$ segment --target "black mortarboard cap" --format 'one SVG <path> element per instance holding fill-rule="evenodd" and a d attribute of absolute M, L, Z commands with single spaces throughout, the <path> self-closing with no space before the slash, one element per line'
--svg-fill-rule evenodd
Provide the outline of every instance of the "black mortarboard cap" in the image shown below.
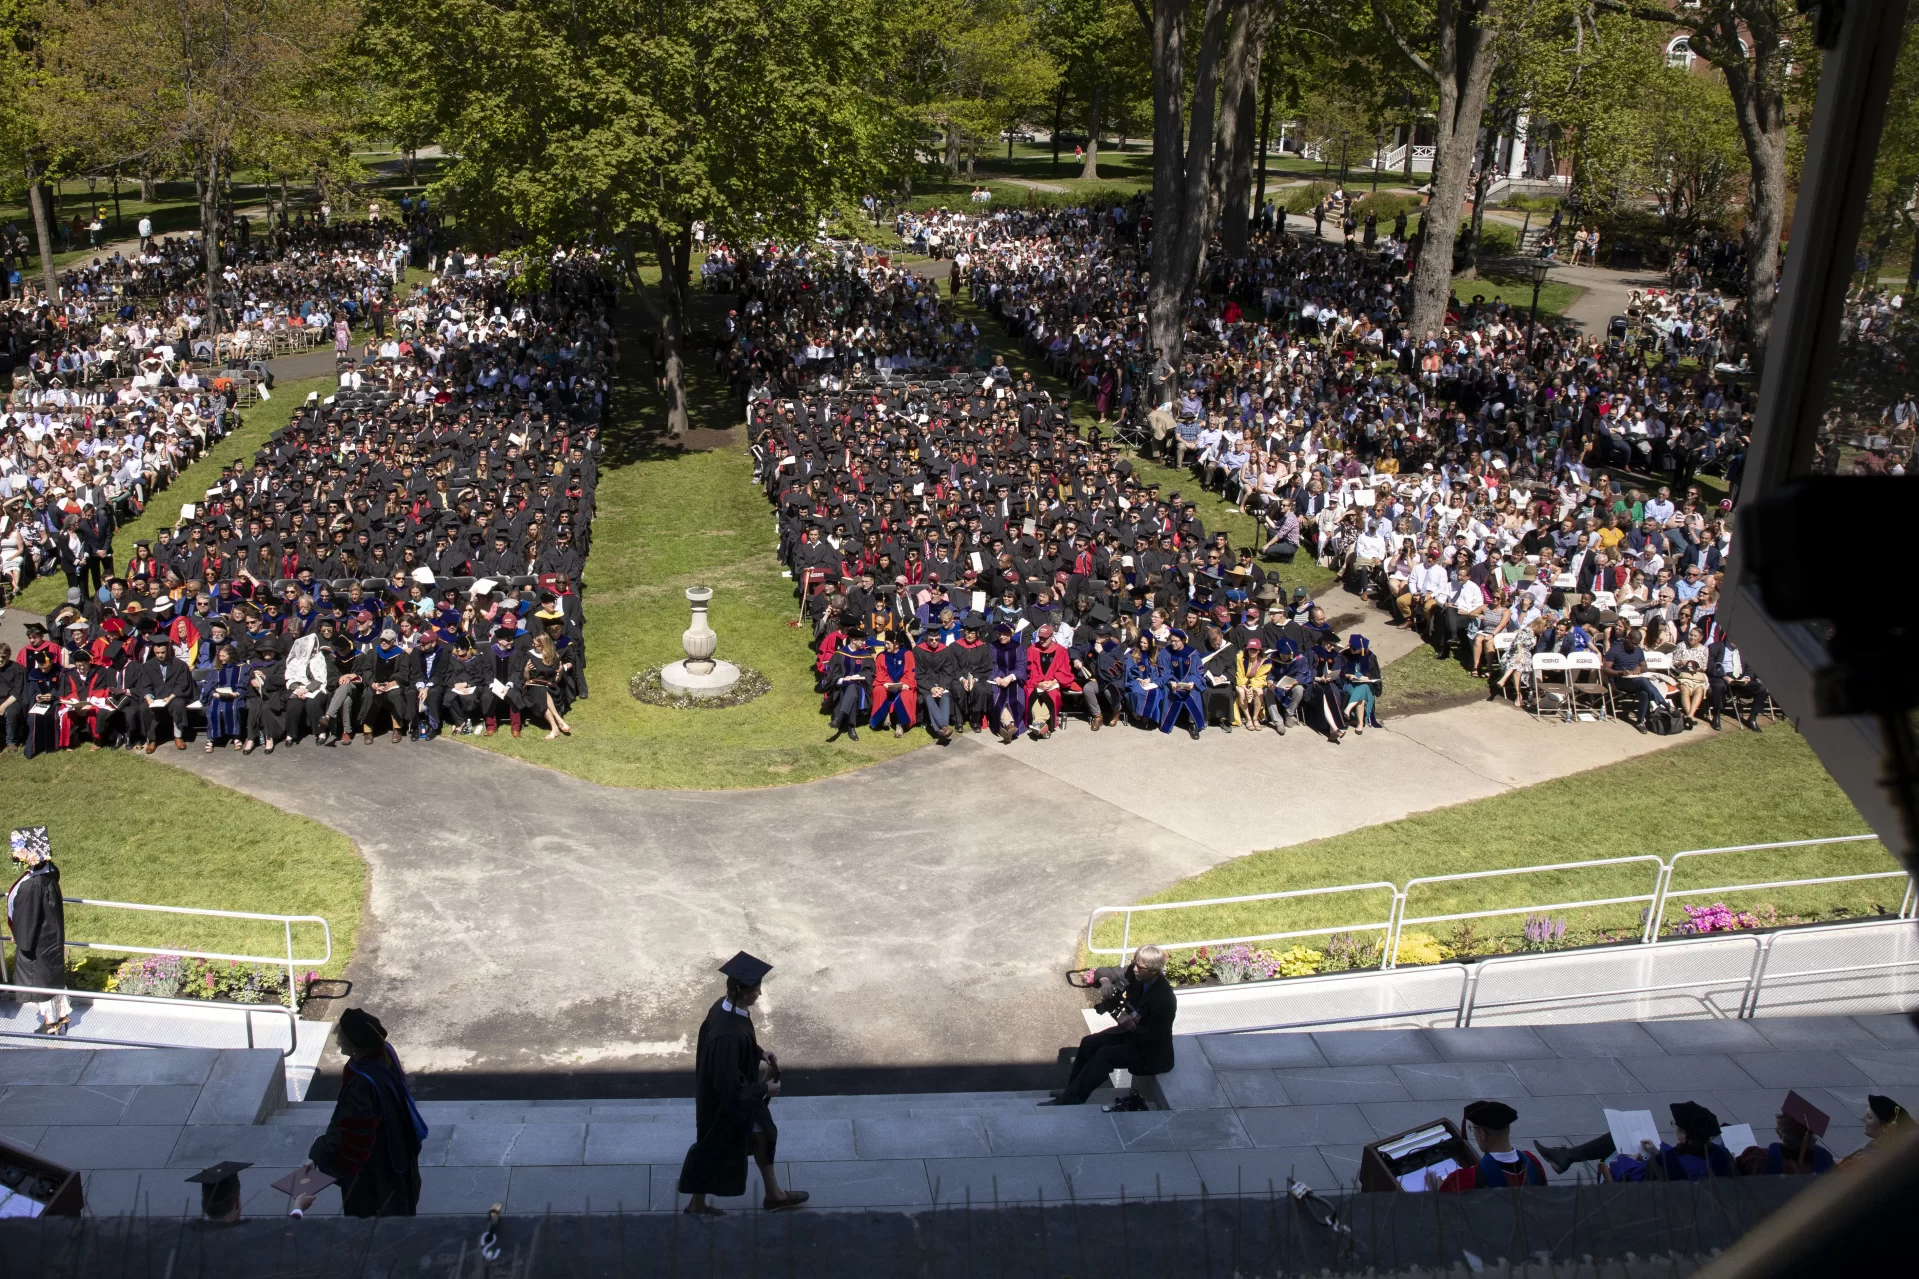
<path fill-rule="evenodd" d="M 751 986 L 759 985 L 773 965 L 742 950 L 719 967 L 719 971 L 729 978 L 744 985 Z"/>
<path fill-rule="evenodd" d="M 228 1160 L 203 1169 L 186 1178 L 186 1182 L 207 1185 L 215 1185 L 230 1178 L 237 1178 L 238 1173 L 254 1165 L 249 1162 L 232 1161 Z"/>
<path fill-rule="evenodd" d="M 1510 1128 L 1519 1115 L 1511 1105 L 1492 1100 L 1477 1100 L 1464 1107 L 1464 1117 L 1467 1123 L 1494 1130 Z"/>
<path fill-rule="evenodd" d="M 201 1208 L 204 1216 L 214 1219 L 226 1219 L 236 1215 L 241 1203 L 239 1172 L 254 1165 L 246 1162 L 224 1161 L 188 1176 L 186 1182 L 201 1184 Z"/>
<path fill-rule="evenodd" d="M 1114 616 L 1110 609 L 1103 603 L 1095 603 L 1088 610 L 1086 615 L 1088 619 L 1096 625 L 1103 625 L 1111 622 Z"/>
<path fill-rule="evenodd" d="M 1671 1103 L 1670 1109 L 1674 1124 L 1685 1130 L 1689 1137 L 1695 1140 L 1704 1140 L 1720 1134 L 1721 1128 L 1720 1122 L 1711 1110 L 1693 1101 Z"/>

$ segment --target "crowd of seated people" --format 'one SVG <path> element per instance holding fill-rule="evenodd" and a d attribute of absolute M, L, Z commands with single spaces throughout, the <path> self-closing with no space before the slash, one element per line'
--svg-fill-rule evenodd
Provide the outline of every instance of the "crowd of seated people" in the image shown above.
<path fill-rule="evenodd" d="M 1672 1139 L 1663 1140 L 1651 1113 L 1616 1112 L 1625 1138 L 1638 1136 L 1637 1149 L 1621 1149 L 1613 1130 L 1576 1145 L 1558 1146 L 1535 1140 L 1530 1151 L 1517 1148 L 1513 1130 L 1527 1120 L 1520 1110 L 1502 1100 L 1480 1099 L 1463 1107 L 1461 1134 L 1469 1137 L 1477 1162 L 1460 1166 L 1456 1158 L 1442 1165 L 1450 1171 L 1425 1173 L 1426 1190 L 1456 1193 L 1546 1185 L 1548 1164 L 1560 1176 L 1590 1161 L 1596 1180 L 1612 1182 L 1702 1181 L 1743 1176 L 1822 1176 L 1838 1170 L 1843 1177 L 1870 1169 L 1915 1136 L 1913 1117 L 1891 1097 L 1869 1093 L 1862 1121 L 1864 1144 L 1840 1158 L 1824 1142 L 1834 1118 L 1795 1091 L 1788 1091 L 1773 1118 L 1773 1141 L 1746 1125 L 1727 1126 L 1711 1108 L 1691 1099 L 1669 1104 Z"/>
<path fill-rule="evenodd" d="M 330 342 L 343 355 L 354 327 L 383 336 L 394 290 L 407 266 L 438 267 L 441 231 L 435 217 L 409 200 L 406 220 L 309 222 L 222 242 L 223 271 L 208 294 L 203 246 L 195 236 L 156 237 L 130 254 L 118 250 L 70 267 L 59 275 L 60 302 L 50 304 L 31 291 L 0 304 L 0 375 L 11 368 L 37 390 L 76 392 L 118 379 L 120 391 L 170 383 L 186 365 L 244 369 L 296 344 Z M 218 335 L 208 327 L 209 295 L 223 318 Z"/>
<path fill-rule="evenodd" d="M 1262 521 L 1261 558 L 1286 562 L 1303 550 L 1449 654 L 1462 645 L 1473 668 L 1513 697 L 1530 694 L 1533 641 L 1597 653 L 1601 680 L 1644 725 L 1681 731 L 1704 719 L 1718 729 L 1728 706 L 1752 729 L 1769 697 L 1715 624 L 1720 571 L 1731 542 L 1730 500 L 1707 499 L 1696 477 L 1713 472 L 1737 487 L 1755 396 L 1744 367 L 1725 364 L 1738 314 L 1718 296 L 1654 294 L 1637 300 L 1656 344 L 1591 335 L 1551 322 L 1535 327 L 1506 304 L 1453 299 L 1444 332 L 1417 339 L 1406 328 L 1405 268 L 1397 257 L 1256 226 L 1246 257 L 1218 260 L 1189 317 L 1180 376 L 1148 364 L 1138 210 L 1122 207 L 1004 212 L 979 219 L 966 252 L 967 287 L 1027 350 L 1091 401 L 1096 417 L 1126 419 L 1149 407 L 1151 428 L 1131 438 Z M 1665 485 L 1624 488 L 1621 472 L 1666 477 Z M 1642 648 L 1675 661 L 1649 673 L 1638 664 Z"/>
<path fill-rule="evenodd" d="M 966 326 L 941 304 L 935 275 L 916 279 L 847 250 L 739 260 L 741 309 L 726 353 L 762 453 L 762 479 L 781 508 L 784 553 L 814 616 L 822 691 L 866 684 L 828 707 L 841 726 L 930 722 L 871 693 L 865 674 L 845 683 L 839 637 L 860 632 L 856 652 L 915 674 L 927 664 L 915 637 L 950 604 L 947 647 L 987 649 L 1003 620 L 1052 704 L 1038 732 L 1057 725 L 1059 705 L 1084 698 L 1097 661 L 1071 651 L 1111 625 L 1113 645 L 1136 650 L 1128 619 L 1187 632 L 1181 650 L 1216 656 L 1215 678 L 1233 683 L 1227 655 L 1200 628 L 1222 604 L 1221 635 L 1251 598 L 1243 580 L 1210 587 L 1184 511 L 1129 488 L 1119 443 L 1187 471 L 1262 523 L 1257 546 L 1227 548 L 1227 568 L 1245 560 L 1262 578 L 1304 553 L 1332 569 L 1447 657 L 1459 652 L 1495 695 L 1534 698 L 1531 655 L 1592 652 L 1609 707 L 1651 732 L 1736 721 L 1756 729 L 1769 698 L 1715 622 L 1756 391 L 1736 338 L 1737 306 L 1714 294 L 1650 292 L 1636 301 L 1643 325 L 1626 339 L 1454 297 L 1441 332 L 1413 335 L 1403 226 L 1383 246 L 1344 245 L 1256 223 L 1245 255 L 1217 254 L 1188 314 L 1182 367 L 1174 370 L 1148 350 L 1144 220 L 1139 200 L 1108 206 L 901 215 L 900 232 L 952 256 L 955 286 L 968 291 L 1092 412 L 1084 438 L 1028 376 L 942 340 Z M 1122 566 L 1124 600 L 1084 589 L 1165 530 L 1173 562 Z M 1137 679 L 1127 713 L 1166 718 L 1167 686 L 1208 681 Z M 916 380 L 888 376 L 872 336 L 925 353 Z M 1065 624 L 1071 686 L 1053 678 L 1038 626 Z M 882 631 L 899 630 L 859 592 L 861 568 L 894 616 L 918 618 L 889 657 Z M 992 728 L 1033 729 L 1032 701 Z M 1180 723 L 1229 722 L 1182 705 L 1169 708 Z"/>
<path fill-rule="evenodd" d="M 310 397 L 251 459 L 236 458 L 203 493 L 186 494 L 179 522 L 115 557 L 112 522 L 87 503 L 93 453 L 129 435 L 145 450 L 178 390 L 163 387 L 131 405 L 108 402 L 65 417 L 14 404 L 1 421 L 0 483 L 8 485 L 8 506 L 50 538 L 70 583 L 66 602 L 0 669 L 0 708 L 7 743 L 34 753 L 66 747 L 162 747 L 274 751 L 304 740 L 337 746 L 384 731 L 397 741 L 447 732 L 519 732 L 527 716 L 564 736 L 569 705 L 585 695 L 584 632 L 578 596 L 594 508 L 600 426 L 619 359 L 610 271 L 594 251 L 561 251 L 537 292 L 519 288 L 518 267 L 480 258 L 415 289 L 397 313 L 405 323 L 360 361 L 343 362 L 336 394 Z"/>
<path fill-rule="evenodd" d="M 923 727 L 942 743 L 963 732 L 1046 737 L 1082 714 L 1095 730 L 1123 722 L 1197 736 L 1207 726 L 1278 730 L 1304 722 L 1334 742 L 1372 722 L 1379 667 L 1363 635 L 1342 639 L 1301 589 L 1286 599 L 1275 571 L 1200 522 L 1195 504 L 1142 481 L 1115 441 L 1080 437 L 1051 395 L 1014 380 L 1003 363 L 961 381 L 950 374 L 972 366 L 955 320 L 934 286 L 877 266 L 863 255 L 781 251 L 743 259 L 730 360 L 745 397 L 759 476 L 778 512 L 782 557 L 799 587 L 816 640 L 815 680 L 835 734 Z M 949 364 L 898 377 L 879 377 L 867 361 L 875 351 L 898 348 L 942 352 Z M 836 317 L 842 342 L 819 341 L 814 312 Z M 882 345 L 862 346 L 865 330 L 876 330 Z"/>

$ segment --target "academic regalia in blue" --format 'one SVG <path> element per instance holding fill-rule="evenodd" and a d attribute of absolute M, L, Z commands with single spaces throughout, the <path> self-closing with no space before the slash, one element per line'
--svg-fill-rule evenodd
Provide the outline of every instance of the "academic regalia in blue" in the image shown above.
<path fill-rule="evenodd" d="M 1009 631 L 1004 641 L 997 635 L 991 647 L 992 652 L 991 727 L 995 733 L 1009 726 L 1018 732 L 1024 732 L 1027 724 L 1024 690 L 1028 667 L 1026 646 L 1011 636 Z M 1014 677 L 1010 683 L 1002 685 L 998 681 L 1009 675 Z"/>
<path fill-rule="evenodd" d="M 831 708 L 831 723 L 837 729 L 859 726 L 868 716 L 871 706 L 871 694 L 875 673 L 874 657 L 870 651 L 850 641 L 835 652 L 828 673 L 828 701 Z"/>
<path fill-rule="evenodd" d="M 1174 648 L 1170 645 L 1159 654 L 1156 679 L 1160 683 L 1164 696 L 1159 725 L 1161 732 L 1170 734 L 1182 713 L 1189 715 L 1191 727 L 1196 731 L 1204 727 L 1205 717 L 1199 686 L 1204 678 L 1200 654 L 1191 647 Z M 1191 683 L 1193 688 L 1175 689 L 1174 683 Z"/>
<path fill-rule="evenodd" d="M 1720 1144 L 1708 1143 L 1705 1157 L 1677 1149 L 1668 1143 L 1662 1143 L 1658 1152 L 1649 1158 L 1640 1158 L 1623 1154 L 1616 1155 L 1607 1167 L 1614 1182 L 1638 1182 L 1651 1180 L 1698 1181 L 1711 1177 L 1730 1177 L 1737 1174 L 1732 1156 Z"/>
<path fill-rule="evenodd" d="M 1134 651 L 1127 658 L 1125 668 L 1125 694 L 1128 711 L 1134 718 L 1157 725 L 1165 703 L 1165 689 L 1159 678 L 1158 659 Z M 1155 684 L 1152 688 L 1145 687 L 1149 683 Z"/>
<path fill-rule="evenodd" d="M 239 663 L 228 663 L 210 668 L 200 686 L 200 697 L 205 711 L 209 738 L 230 739 L 244 736 L 246 697 L 248 689 L 246 668 Z M 220 690 L 231 690 L 224 696 Z"/>

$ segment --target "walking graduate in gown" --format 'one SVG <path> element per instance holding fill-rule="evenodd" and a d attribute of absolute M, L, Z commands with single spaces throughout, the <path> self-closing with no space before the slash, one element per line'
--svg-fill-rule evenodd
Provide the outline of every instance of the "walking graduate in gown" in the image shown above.
<path fill-rule="evenodd" d="M 52 861 L 46 826 L 15 829 L 10 834 L 11 855 L 24 869 L 6 895 L 6 920 L 15 948 L 12 984 L 56 991 L 65 989 L 63 900 L 58 869 Z M 37 1034 L 66 1035 L 71 1013 L 68 997 L 57 994 L 29 1001 L 38 1015 Z"/>
<path fill-rule="evenodd" d="M 746 1193 L 748 1154 L 758 1164 L 765 1191 L 762 1206 L 769 1211 L 797 1208 L 809 1199 L 808 1193 L 781 1188 L 773 1168 L 778 1136 L 768 1102 L 780 1094 L 780 1077 L 776 1055 L 759 1048 L 749 1010 L 760 994 L 764 977 L 772 965 L 741 951 L 718 969 L 727 977 L 726 996 L 711 1007 L 699 1031 L 696 1052 L 696 1140 L 687 1153 L 677 1190 L 692 1197 L 684 1212 L 697 1216 L 722 1216 L 724 1211 L 709 1202 L 709 1196 L 737 1196 Z"/>

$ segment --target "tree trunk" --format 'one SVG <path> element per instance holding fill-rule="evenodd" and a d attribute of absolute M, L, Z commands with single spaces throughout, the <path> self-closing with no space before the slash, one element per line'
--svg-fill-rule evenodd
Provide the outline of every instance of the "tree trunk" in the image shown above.
<path fill-rule="evenodd" d="M 1251 126 L 1251 86 L 1258 80 L 1261 46 L 1272 6 L 1260 0 L 1241 6 L 1232 24 L 1222 58 L 1222 87 L 1208 175 L 1207 206 L 1204 226 L 1209 230 L 1218 224 L 1227 206 L 1227 192 L 1242 139 L 1242 115 L 1246 126 Z M 1244 146 L 1250 159 L 1250 140 Z"/>
<path fill-rule="evenodd" d="M 151 175 L 143 172 L 139 176 L 139 200 L 145 204 L 152 204 L 156 202 L 156 182 Z"/>
<path fill-rule="evenodd" d="M 1411 185 L 1414 170 L 1413 163 L 1414 157 L 1413 152 L 1417 129 L 1417 116 L 1409 118 L 1407 126 L 1407 134 L 1403 159 L 1402 177 L 1405 185 Z"/>
<path fill-rule="evenodd" d="M 279 181 L 280 191 L 280 224 L 283 231 L 289 228 L 290 210 L 290 200 L 286 176 L 282 174 Z"/>
<path fill-rule="evenodd" d="M 1263 90 L 1261 97 L 1257 165 L 1257 182 L 1254 207 L 1262 212 L 1266 201 L 1267 178 L 1273 91 L 1268 87 Z"/>
<path fill-rule="evenodd" d="M 1473 184 L 1473 208 L 1466 237 L 1464 270 L 1476 277 L 1479 249 L 1482 242 L 1485 196 L 1490 166 L 1482 160 L 1478 165 Z"/>
<path fill-rule="evenodd" d="M 1155 0 L 1152 17 L 1154 124 L 1154 215 L 1151 286 L 1148 301 L 1149 340 L 1154 351 L 1172 366 L 1175 378 L 1183 355 L 1183 332 L 1186 306 L 1197 277 L 1206 228 L 1204 222 L 1208 188 L 1206 164 L 1212 140 L 1219 64 L 1228 14 L 1241 0 L 1206 0 L 1188 134 L 1186 128 L 1183 86 L 1186 6 L 1181 0 Z"/>
<path fill-rule="evenodd" d="M 692 238 L 690 223 L 681 222 L 668 234 L 663 228 L 655 231 L 656 251 L 661 267 L 661 290 L 665 304 L 665 314 L 662 326 L 665 356 L 664 378 L 666 402 L 666 423 L 668 435 L 675 440 L 682 439 L 690 426 L 685 385 L 684 349 Z"/>
<path fill-rule="evenodd" d="M 1245 256 L 1250 233 L 1251 213 L 1249 206 L 1253 183 L 1252 172 L 1256 125 L 1255 76 L 1243 84 L 1241 105 L 1236 124 L 1225 185 L 1220 233 L 1222 249 L 1228 258 L 1236 259 Z"/>
<path fill-rule="evenodd" d="M 204 246 L 208 337 L 216 341 L 220 327 L 220 311 L 216 293 L 222 283 L 219 226 L 219 208 L 221 184 L 221 171 L 218 153 L 214 151 L 207 156 L 204 173 L 196 175 L 199 198 L 200 228 Z"/>
<path fill-rule="evenodd" d="M 1081 180 L 1093 181 L 1098 179 L 1097 170 L 1101 117 L 1106 89 L 1103 77 L 1096 77 L 1090 97 L 1087 137 L 1080 176 Z"/>
<path fill-rule="evenodd" d="M 950 172 L 956 176 L 961 172 L 961 162 L 959 150 L 959 141 L 956 128 L 949 122 L 945 128 L 945 147 L 948 167 Z"/>
<path fill-rule="evenodd" d="M 42 183 L 30 162 L 27 171 L 28 194 L 31 214 L 38 242 L 43 287 L 48 303 L 59 301 L 59 290 L 54 265 L 48 207 Z"/>
<path fill-rule="evenodd" d="M 1455 3 L 1441 9 L 1447 20 L 1439 29 L 1437 50 L 1430 66 L 1417 62 L 1434 79 L 1437 88 L 1432 193 L 1425 211 L 1425 230 L 1413 272 L 1411 330 L 1416 343 L 1441 331 L 1451 289 L 1452 257 L 1489 88 L 1496 61 L 1492 30 L 1479 27 L 1480 7 L 1472 3 Z"/>
<path fill-rule="evenodd" d="M 1052 171 L 1057 173 L 1060 162 L 1060 134 L 1066 90 L 1064 77 L 1056 89 L 1051 135 L 1052 163 Z M 1012 157 L 1009 145 L 1009 159 Z"/>
<path fill-rule="evenodd" d="M 1786 223 L 1786 147 L 1789 130 L 1784 100 L 1785 62 L 1791 52 L 1781 43 L 1781 3 L 1716 6 L 1706 24 L 1689 32 L 1690 47 L 1723 71 L 1750 165 L 1748 212 L 1743 237 L 1748 266 L 1747 291 L 1747 328 L 1754 365 L 1763 361 L 1771 323 L 1778 280 L 1779 242 Z"/>

